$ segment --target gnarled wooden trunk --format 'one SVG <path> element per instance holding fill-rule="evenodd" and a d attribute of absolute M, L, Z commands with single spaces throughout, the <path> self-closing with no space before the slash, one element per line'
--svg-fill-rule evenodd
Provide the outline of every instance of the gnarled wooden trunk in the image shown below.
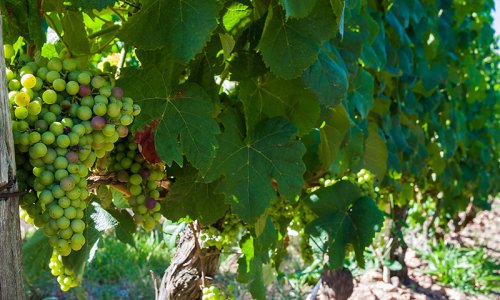
<path fill-rule="evenodd" d="M 202 295 L 201 287 L 204 280 L 209 280 L 217 272 L 218 261 L 220 253 L 217 248 L 201 248 L 198 238 L 198 234 L 200 227 L 198 222 L 194 222 L 190 227 L 188 225 L 180 237 L 170 265 L 166 271 L 157 292 L 156 299 L 160 300 L 189 299 L 200 299 Z"/>

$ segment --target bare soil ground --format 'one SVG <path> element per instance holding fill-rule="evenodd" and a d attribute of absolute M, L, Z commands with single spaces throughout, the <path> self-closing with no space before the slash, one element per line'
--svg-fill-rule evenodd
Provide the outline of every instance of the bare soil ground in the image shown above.
<path fill-rule="evenodd" d="M 457 289 L 442 286 L 437 283 L 435 279 L 422 273 L 426 266 L 424 262 L 418 258 L 414 251 L 409 249 L 406 256 L 405 261 L 409 269 L 409 276 L 412 281 L 411 285 L 401 285 L 397 277 L 391 278 L 391 283 L 387 283 L 383 282 L 381 273 L 373 271 L 368 272 L 356 280 L 354 291 L 349 299 L 378 300 L 424 300 L 428 299 L 473 300 L 493 300 L 500 299 L 500 295 L 475 295 L 467 294 Z M 450 235 L 446 237 L 447 240 L 467 247 L 476 246 L 484 247 L 486 251 L 496 262 L 500 262 L 500 199 L 498 198 L 494 201 L 492 211 L 483 211 L 479 213 L 470 224 L 457 234 Z"/>

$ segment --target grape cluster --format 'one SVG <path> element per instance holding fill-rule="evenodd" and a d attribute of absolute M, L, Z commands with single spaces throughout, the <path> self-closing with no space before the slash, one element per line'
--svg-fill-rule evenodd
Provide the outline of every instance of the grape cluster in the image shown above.
<path fill-rule="evenodd" d="M 223 229 L 219 230 L 213 226 L 204 227 L 200 234 L 200 238 L 203 244 L 203 247 L 215 247 L 221 250 L 224 249 L 229 249 L 233 245 L 239 240 L 238 238 L 241 233 L 243 229 L 243 225 L 240 219 L 235 215 L 231 213 L 227 213 L 218 226 Z"/>
<path fill-rule="evenodd" d="M 376 179 L 375 175 L 368 170 L 362 169 L 355 174 L 351 173 L 342 177 L 341 180 L 347 180 L 353 183 L 358 185 L 361 190 L 362 196 L 366 196 L 375 199 L 377 195 L 375 191 L 375 186 Z M 327 174 L 325 177 L 320 179 L 320 183 L 325 187 L 330 186 L 334 184 L 340 180 L 332 178 Z"/>
<path fill-rule="evenodd" d="M 357 173 L 355 178 L 348 178 L 352 181 L 356 183 L 360 187 L 362 196 L 365 197 L 369 197 L 373 199 L 377 198 L 376 197 L 375 188 L 374 190 L 375 179 L 376 179 L 373 173 L 372 173 L 368 170 L 364 169 L 362 169 Z"/>
<path fill-rule="evenodd" d="M 49 265 L 52 275 L 57 277 L 57 281 L 60 286 L 62 291 L 67 291 L 70 289 L 79 285 L 81 281 L 77 277 L 74 271 L 69 269 L 65 267 L 62 260 L 62 256 L 59 254 L 57 250 L 53 250 Z"/>
<path fill-rule="evenodd" d="M 77 60 L 56 58 L 34 62 L 27 55 L 22 55 L 12 64 L 7 64 L 6 77 L 8 81 L 8 95 L 12 118 L 14 139 L 16 150 L 17 178 L 19 182 L 19 189 L 28 192 L 20 198 L 21 217 L 38 227 L 43 227 L 44 232 L 57 255 L 64 256 L 81 249 L 85 243 L 84 231 L 86 226 L 83 220 L 88 203 L 87 177 L 97 158 L 103 157 L 111 152 L 119 139 L 128 135 L 128 127 L 141 110 L 130 98 L 124 97 L 122 89 L 111 85 L 104 77 L 94 74 L 90 71 L 79 71 Z"/>
<path fill-rule="evenodd" d="M 227 295 L 216 286 L 212 285 L 208 287 L 204 287 L 202 290 L 202 300 L 231 300 L 236 299 L 233 295 L 229 296 Z"/>
<path fill-rule="evenodd" d="M 99 160 L 97 164 L 101 169 L 106 169 L 106 171 L 116 173 L 117 180 L 127 185 L 130 196 L 126 198 L 134 213 L 134 220 L 146 230 L 151 230 L 157 225 L 161 218 L 160 205 L 162 187 L 159 182 L 166 180 L 166 175 L 162 164 L 152 165 L 146 161 L 138 149 L 138 144 L 134 142 L 131 136 L 127 138 L 119 141 L 111 155 Z"/>

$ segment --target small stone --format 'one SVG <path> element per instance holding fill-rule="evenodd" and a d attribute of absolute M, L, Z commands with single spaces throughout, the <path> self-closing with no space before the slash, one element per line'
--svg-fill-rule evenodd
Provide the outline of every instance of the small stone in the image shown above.
<path fill-rule="evenodd" d="M 400 285 L 400 281 L 399 277 L 395 276 L 392 276 L 390 280 L 392 284 L 396 287 L 399 287 Z"/>

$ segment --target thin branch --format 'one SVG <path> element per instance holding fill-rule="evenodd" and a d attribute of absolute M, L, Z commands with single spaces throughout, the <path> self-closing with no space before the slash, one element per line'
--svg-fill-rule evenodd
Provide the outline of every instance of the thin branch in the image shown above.
<path fill-rule="evenodd" d="M 122 22 L 126 22 L 126 20 L 115 8 L 111 7 L 110 6 L 110 10 L 114 12 L 120 19 Z"/>
<path fill-rule="evenodd" d="M 68 51 L 70 55 L 71 56 L 72 56 L 72 52 L 70 48 L 63 38 L 62 34 L 58 31 L 57 26 L 56 26 L 54 21 L 51 17 L 51 16 L 46 13 L 44 13 L 44 15 L 51 28 L 52 28 L 58 37 L 65 46 L 65 47 Z"/>

